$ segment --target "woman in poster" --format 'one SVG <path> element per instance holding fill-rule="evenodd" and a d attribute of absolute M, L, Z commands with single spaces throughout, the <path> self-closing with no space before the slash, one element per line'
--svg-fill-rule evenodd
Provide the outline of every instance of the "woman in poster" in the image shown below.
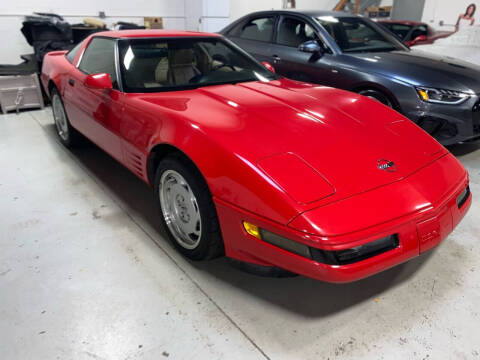
<path fill-rule="evenodd" d="M 460 14 L 457 21 L 456 26 L 456 31 L 457 31 L 467 26 L 471 26 L 474 25 L 475 19 L 474 20 L 474 16 L 476 9 L 476 5 L 473 3 L 467 7 L 465 14 Z"/>

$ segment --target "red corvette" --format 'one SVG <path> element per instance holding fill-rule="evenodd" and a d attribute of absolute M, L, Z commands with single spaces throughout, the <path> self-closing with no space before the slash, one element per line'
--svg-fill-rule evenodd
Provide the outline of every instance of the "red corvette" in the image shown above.
<path fill-rule="evenodd" d="M 328 282 L 349 282 L 377 273 L 419 255 L 440 243 L 462 219 L 471 203 L 467 171 L 445 148 L 405 117 L 373 100 L 345 91 L 279 78 L 268 64 L 262 65 L 220 35 L 188 32 L 150 31 L 97 32 L 68 53 L 61 51 L 49 53 L 44 60 L 41 79 L 52 100 L 54 118 L 60 140 L 66 146 L 74 146 L 82 133 L 152 187 L 168 235 L 178 250 L 190 259 L 201 260 L 223 255 L 258 266 L 277 267 Z"/>
<path fill-rule="evenodd" d="M 412 21 L 398 20 L 381 20 L 377 21 L 393 33 L 399 37 L 404 44 L 411 47 L 417 45 L 433 44 L 437 39 L 445 38 L 453 34 L 453 32 L 440 32 L 436 31 L 427 24 L 425 23 Z"/>

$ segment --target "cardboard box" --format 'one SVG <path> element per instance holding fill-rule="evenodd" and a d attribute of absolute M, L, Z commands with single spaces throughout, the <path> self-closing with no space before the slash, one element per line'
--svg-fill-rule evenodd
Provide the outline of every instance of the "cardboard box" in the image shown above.
<path fill-rule="evenodd" d="M 392 9 L 392 6 L 386 6 L 384 7 L 380 7 L 378 13 L 378 17 L 390 17 Z"/>
<path fill-rule="evenodd" d="M 386 17 L 390 17 L 392 8 L 392 6 L 379 7 L 375 6 L 371 6 L 366 9 L 367 15 L 371 18 L 382 17 L 382 18 Z"/>
<path fill-rule="evenodd" d="M 144 17 L 144 24 L 147 29 L 163 29 L 163 18 L 161 17 Z"/>

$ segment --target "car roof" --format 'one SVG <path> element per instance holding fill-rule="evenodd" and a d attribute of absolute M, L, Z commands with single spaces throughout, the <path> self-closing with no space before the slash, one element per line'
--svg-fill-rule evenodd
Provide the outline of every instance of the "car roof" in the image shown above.
<path fill-rule="evenodd" d="M 401 24 L 414 26 L 421 25 L 427 25 L 426 23 L 414 21 L 402 20 L 378 20 L 379 23 L 384 23 Z"/>
<path fill-rule="evenodd" d="M 355 17 L 358 15 L 349 14 L 351 13 L 331 11 L 311 10 L 286 9 L 282 10 L 270 10 L 253 12 L 245 16 L 250 16 L 258 14 L 264 14 L 269 13 L 276 14 L 280 13 L 281 14 L 299 14 L 308 16 L 313 17 L 325 16 L 346 17 Z"/>
<path fill-rule="evenodd" d="M 98 36 L 116 38 L 147 38 L 176 37 L 218 37 L 222 35 L 211 33 L 190 31 L 172 30 L 167 30 L 147 29 L 145 30 L 124 30 L 106 31 L 95 33 L 94 32 L 93 36 Z"/>

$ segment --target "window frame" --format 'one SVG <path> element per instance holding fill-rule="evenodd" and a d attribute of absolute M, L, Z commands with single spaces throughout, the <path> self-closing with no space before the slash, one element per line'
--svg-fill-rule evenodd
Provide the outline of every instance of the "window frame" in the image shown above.
<path fill-rule="evenodd" d="M 239 39 L 247 41 L 254 41 L 260 43 L 273 43 L 276 36 L 276 31 L 279 17 L 278 14 L 269 13 L 267 14 L 257 15 L 249 17 L 240 23 L 235 26 L 227 32 L 227 36 L 230 37 Z M 262 40 L 252 39 L 241 37 L 237 30 L 238 28 L 242 28 L 242 32 L 245 26 L 249 23 L 255 20 L 264 18 L 272 18 L 273 20 L 272 33 L 270 39 L 266 41 Z"/>
<path fill-rule="evenodd" d="M 280 30 L 280 26 L 285 18 L 290 18 L 304 22 L 311 27 L 318 38 L 322 43 L 318 43 L 324 49 L 327 54 L 335 54 L 334 50 L 331 46 L 329 41 L 319 29 L 319 25 L 310 20 L 308 17 L 298 16 L 294 14 L 284 14 L 278 16 L 277 23 L 275 30 L 275 36 L 273 42 L 276 46 L 283 46 L 290 49 L 295 48 L 291 46 L 279 43 L 278 38 Z M 322 27 L 320 28 L 325 31 Z"/>
<path fill-rule="evenodd" d="M 288 45 L 280 43 L 279 41 L 280 29 L 283 22 L 287 19 L 292 19 L 294 20 L 303 22 L 311 28 L 318 39 L 319 40 L 320 40 L 326 45 L 324 40 L 322 38 L 317 30 L 313 24 L 306 19 L 297 16 L 287 15 L 282 15 L 279 19 L 276 29 L 276 35 L 274 40 L 274 44 L 291 48 L 299 48 L 297 47 Z"/>
<path fill-rule="evenodd" d="M 180 86 L 176 88 L 161 90 L 162 91 L 156 90 L 148 91 L 148 89 L 142 89 L 146 91 L 139 92 L 132 90 L 126 90 L 123 86 L 123 77 L 124 73 L 121 69 L 120 61 L 119 42 L 123 41 L 127 42 L 139 40 L 145 40 L 162 39 L 166 41 L 170 41 L 188 39 L 198 40 L 207 39 L 217 39 L 232 47 L 247 57 L 261 67 L 264 67 L 262 63 L 242 48 L 227 38 L 223 37 L 204 36 L 206 37 L 198 36 L 174 36 L 170 37 L 146 37 L 124 38 L 117 38 L 116 49 L 116 66 L 117 72 L 120 76 L 119 80 L 119 84 L 121 87 L 121 91 L 126 94 L 131 93 L 165 93 L 189 90 L 193 90 L 198 87 L 194 85 L 190 86 Z M 282 77 L 277 74 L 273 74 L 274 77 L 271 81 L 280 79 Z M 208 86 L 221 85 L 221 84 L 206 85 Z"/>
<path fill-rule="evenodd" d="M 88 42 L 84 47 L 80 56 L 77 62 L 76 67 L 82 74 L 87 75 L 91 75 L 80 68 L 81 63 L 86 52 L 94 40 L 95 39 L 105 39 L 114 42 L 114 65 L 116 78 L 116 86 L 113 86 L 113 89 L 118 91 L 123 92 L 123 86 L 121 76 L 120 77 L 119 61 L 118 42 L 119 38 L 117 38 L 106 36 L 92 36 Z"/>
<path fill-rule="evenodd" d="M 82 51 L 83 43 L 83 41 L 81 41 L 77 44 L 65 54 L 65 59 L 66 57 L 67 61 L 73 65 L 75 60 L 77 57 L 80 51 Z M 69 55 L 73 53 L 74 52 L 75 52 L 70 62 L 70 60 Z"/>

